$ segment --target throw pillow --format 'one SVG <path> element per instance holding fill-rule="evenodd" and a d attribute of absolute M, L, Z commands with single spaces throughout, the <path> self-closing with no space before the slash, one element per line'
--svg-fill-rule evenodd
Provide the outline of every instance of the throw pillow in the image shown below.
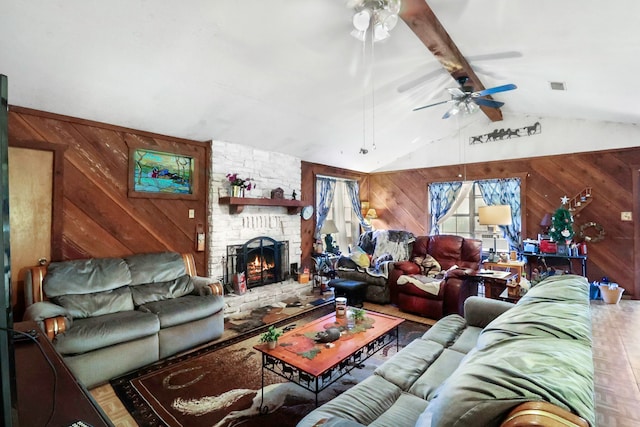
<path fill-rule="evenodd" d="M 370 266 L 370 259 L 367 253 L 363 249 L 358 246 L 356 246 L 352 251 L 350 258 L 361 268 L 366 268 Z"/>
<path fill-rule="evenodd" d="M 358 267 L 356 263 L 350 258 L 346 256 L 341 255 L 339 259 L 337 264 L 338 268 L 342 268 L 355 270 Z"/>
<path fill-rule="evenodd" d="M 421 270 L 421 274 L 428 276 L 436 276 L 441 271 L 441 267 L 437 260 L 430 255 L 426 253 L 424 257 L 414 257 L 413 261 L 420 266 Z"/>

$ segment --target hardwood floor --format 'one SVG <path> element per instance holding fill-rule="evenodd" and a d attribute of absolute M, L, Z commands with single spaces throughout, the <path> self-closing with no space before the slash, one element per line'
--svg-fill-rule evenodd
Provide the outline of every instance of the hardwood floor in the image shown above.
<path fill-rule="evenodd" d="M 596 422 L 599 427 L 632 427 L 640 425 L 640 335 L 637 330 L 640 323 L 640 301 L 623 300 L 617 305 L 606 304 L 601 301 L 591 302 L 592 314 L 593 354 L 595 377 Z M 116 427 L 129 427 L 137 425 L 116 396 L 110 385 L 106 384 L 90 390 L 92 394 Z M 393 314 L 398 310 L 394 307 L 385 306 L 384 313 Z M 424 321 L 429 319 L 415 319 Z"/>

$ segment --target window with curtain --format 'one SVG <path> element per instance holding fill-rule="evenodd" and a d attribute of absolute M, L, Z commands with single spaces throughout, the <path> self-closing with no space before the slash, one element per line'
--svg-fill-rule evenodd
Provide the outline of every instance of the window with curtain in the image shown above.
<path fill-rule="evenodd" d="M 455 194 L 455 199 L 449 204 L 450 208 L 445 212 L 438 212 L 438 216 L 432 213 L 432 218 L 438 218 L 438 222 L 432 229 L 432 234 L 453 234 L 483 240 L 483 247 L 486 246 L 484 241 L 492 246 L 491 232 L 486 225 L 480 225 L 478 218 L 478 207 L 489 205 L 507 204 L 511 206 L 513 225 L 500 228 L 500 235 L 504 237 L 499 239 L 497 247 L 499 251 L 507 251 L 511 248 L 519 247 L 521 226 L 520 191 L 520 178 L 506 178 L 463 182 Z M 448 185 L 452 185 L 457 183 L 439 183 L 429 187 L 429 199 L 434 200 L 438 198 L 437 191 L 444 192 Z"/>
<path fill-rule="evenodd" d="M 347 190 L 347 183 L 343 180 L 337 180 L 333 202 L 327 216 L 327 220 L 333 220 L 339 232 L 332 235 L 340 251 L 343 252 L 348 252 L 348 246 L 356 244 L 360 233 L 360 222 L 353 209 L 351 199 Z M 324 240 L 324 235 L 321 236 Z"/>

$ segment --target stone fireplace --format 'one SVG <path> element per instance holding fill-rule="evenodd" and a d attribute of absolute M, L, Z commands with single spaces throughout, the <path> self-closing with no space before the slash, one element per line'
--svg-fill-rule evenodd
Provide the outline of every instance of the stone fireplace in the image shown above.
<path fill-rule="evenodd" d="M 243 244 L 227 246 L 227 261 L 226 276 L 224 281 L 228 284 L 232 281 L 233 275 L 244 272 L 246 284 L 248 289 L 269 284 L 283 281 L 288 278 L 289 253 L 289 248 L 288 241 L 278 241 L 267 236 L 261 236 L 249 240 Z"/>
<path fill-rule="evenodd" d="M 209 228 L 207 238 L 209 254 L 208 275 L 224 283 L 228 292 L 235 273 L 245 271 L 249 286 L 244 296 L 229 291 L 225 296 L 225 316 L 235 315 L 258 307 L 277 303 L 286 299 L 311 292 L 311 282 L 302 284 L 290 277 L 289 271 L 292 264 L 300 265 L 301 245 L 301 218 L 299 214 L 289 212 L 286 207 L 274 206 L 246 205 L 241 212 L 233 212 L 228 205 L 219 203 L 219 198 L 229 196 L 230 184 L 225 174 L 236 173 L 243 178 L 253 178 L 256 187 L 246 193 L 245 198 L 271 198 L 271 190 L 278 188 L 283 188 L 285 199 L 291 199 L 294 190 L 299 200 L 307 200 L 301 193 L 301 159 L 280 153 L 270 152 L 247 146 L 220 141 L 212 141 L 209 195 Z M 242 247 L 249 242 L 246 255 Z M 263 257 L 256 264 L 255 255 Z M 277 262 L 279 266 L 270 266 Z"/>

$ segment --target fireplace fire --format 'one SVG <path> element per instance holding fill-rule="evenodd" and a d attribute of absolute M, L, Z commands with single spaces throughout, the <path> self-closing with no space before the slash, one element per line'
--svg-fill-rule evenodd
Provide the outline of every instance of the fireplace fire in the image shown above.
<path fill-rule="evenodd" d="M 286 267 L 289 261 L 288 241 L 278 241 L 266 236 L 262 236 L 250 240 L 240 245 L 233 245 L 227 246 L 227 262 L 225 283 L 229 284 L 233 275 L 244 272 L 245 273 L 247 289 L 286 280 Z"/>
<path fill-rule="evenodd" d="M 266 258 L 260 255 L 256 255 L 254 259 L 247 264 L 247 272 L 246 276 L 248 281 L 260 281 L 264 274 L 267 280 L 271 281 L 274 279 L 275 267 L 275 263 L 269 262 Z"/>

